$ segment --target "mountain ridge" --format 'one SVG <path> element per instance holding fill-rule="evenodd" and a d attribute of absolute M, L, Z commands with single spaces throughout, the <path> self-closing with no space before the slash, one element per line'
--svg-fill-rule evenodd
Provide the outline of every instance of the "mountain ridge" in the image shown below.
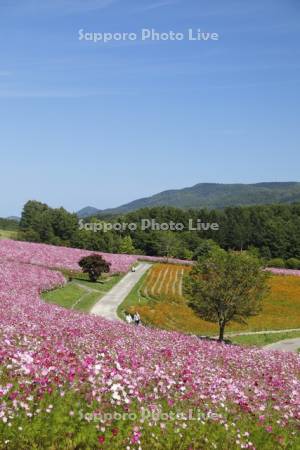
<path fill-rule="evenodd" d="M 264 182 L 251 184 L 235 183 L 231 184 L 215 183 L 199 183 L 193 186 L 180 189 L 171 189 L 160 192 L 151 196 L 138 199 L 115 208 L 110 208 L 101 210 L 90 206 L 82 209 L 76 213 L 82 218 L 94 215 L 112 215 L 128 213 L 143 208 L 161 206 L 171 206 L 183 209 L 199 209 L 203 208 L 216 209 L 220 209 L 231 206 L 246 206 L 277 203 L 288 203 L 300 202 L 300 182 L 290 181 L 292 182 Z"/>

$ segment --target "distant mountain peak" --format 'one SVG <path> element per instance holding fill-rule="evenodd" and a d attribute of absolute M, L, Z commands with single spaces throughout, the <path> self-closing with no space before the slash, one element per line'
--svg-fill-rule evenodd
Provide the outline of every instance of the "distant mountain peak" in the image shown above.
<path fill-rule="evenodd" d="M 5 219 L 15 221 L 17 222 L 20 222 L 21 218 L 17 216 L 10 216 Z"/>
<path fill-rule="evenodd" d="M 88 206 L 83 208 L 77 212 L 78 217 L 83 218 L 92 216 L 100 213 L 102 211 L 96 208 L 91 206 Z"/>

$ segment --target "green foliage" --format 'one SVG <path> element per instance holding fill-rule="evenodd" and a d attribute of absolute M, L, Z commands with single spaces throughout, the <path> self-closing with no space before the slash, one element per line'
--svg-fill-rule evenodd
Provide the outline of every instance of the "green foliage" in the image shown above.
<path fill-rule="evenodd" d="M 179 242 L 175 234 L 171 231 L 157 231 L 156 234 L 156 239 L 154 243 L 154 247 L 156 251 L 156 255 L 157 254 L 161 256 L 172 257 L 176 257 L 178 253 L 179 247 Z"/>
<path fill-rule="evenodd" d="M 19 227 L 19 225 L 18 221 L 11 219 L 0 218 L 0 228 L 1 230 L 10 231 L 18 231 Z"/>
<path fill-rule="evenodd" d="M 46 241 L 41 239 L 40 233 L 31 228 L 22 232 L 22 238 L 21 240 L 32 242 L 42 242 L 49 243 Z"/>
<path fill-rule="evenodd" d="M 286 264 L 284 260 L 281 258 L 272 258 L 274 259 L 269 260 L 267 265 L 268 267 L 281 268 L 285 268 Z"/>
<path fill-rule="evenodd" d="M 195 256 L 192 250 L 187 249 L 189 248 L 182 247 L 181 248 L 180 247 L 176 253 L 176 257 L 185 260 L 192 260 L 194 257 Z"/>
<path fill-rule="evenodd" d="M 254 257 L 260 259 L 261 256 L 259 248 L 253 247 L 255 246 L 250 245 L 248 249 L 246 250 L 249 255 Z"/>
<path fill-rule="evenodd" d="M 184 450 L 188 449 L 199 450 L 240 450 L 242 442 L 247 442 L 251 439 L 254 448 L 261 450 L 272 450 L 280 448 L 287 450 L 294 450 L 300 448 L 299 433 L 292 433 L 291 427 L 281 427 L 275 409 L 269 427 L 261 426 L 255 414 L 243 413 L 239 409 L 234 413 L 227 413 L 225 409 L 220 408 L 219 414 L 222 420 L 216 420 L 214 416 L 208 417 L 209 405 L 197 407 L 187 400 L 168 406 L 166 402 L 158 405 L 161 411 L 159 417 L 166 417 L 166 420 L 144 420 L 140 405 L 132 403 L 129 416 L 121 407 L 113 410 L 109 401 L 103 402 L 100 409 L 98 403 L 86 400 L 83 392 L 74 392 L 67 385 L 60 388 L 54 386 L 44 398 L 34 397 L 30 415 L 25 408 L 19 410 L 17 418 L 10 421 L 10 426 L 1 419 L 0 423 L 1 449 L 10 450 L 93 450 L 97 449 L 110 450 L 121 450 L 128 447 L 158 450 Z M 132 440 L 135 430 L 141 430 L 140 443 L 134 445 Z M 178 413 L 179 420 L 168 419 Z M 112 420 L 103 420 L 104 415 L 110 415 Z M 30 403 L 26 398 L 26 404 Z"/>
<path fill-rule="evenodd" d="M 136 254 L 136 250 L 133 244 L 133 243 L 132 239 L 130 235 L 128 235 L 123 238 L 119 249 L 119 253 L 124 254 Z"/>
<path fill-rule="evenodd" d="M 293 269 L 295 270 L 300 269 L 300 259 L 292 258 L 291 258 L 286 261 L 286 267 L 289 269 Z"/>
<path fill-rule="evenodd" d="M 203 260 L 200 259 L 193 269 L 188 274 L 184 282 L 184 292 L 189 302 L 189 306 L 198 314 L 200 318 L 206 321 L 219 324 L 219 340 L 223 340 L 226 325 L 232 321 L 245 324 L 247 318 L 257 315 L 262 310 L 262 299 L 267 291 L 267 274 L 261 270 L 260 264 L 258 260 L 246 254 L 240 253 L 226 253 L 219 252 L 207 259 Z"/>
<path fill-rule="evenodd" d="M 69 246 L 72 238 L 78 226 L 77 215 L 68 213 L 64 208 L 52 209 L 45 204 L 35 201 L 30 201 L 25 204 L 22 214 L 20 225 L 21 230 L 24 232 L 24 239 L 36 242 L 43 242 L 55 245 L 64 245 Z"/>
<path fill-rule="evenodd" d="M 89 275 L 90 281 L 95 282 L 96 282 L 103 272 L 104 273 L 108 273 L 110 270 L 110 266 L 111 264 L 104 260 L 102 256 L 97 254 L 92 254 L 92 255 L 85 257 L 82 258 L 78 263 L 84 273 L 86 273 Z"/>
<path fill-rule="evenodd" d="M 32 241 L 83 248 L 90 250 L 117 253 L 123 252 L 143 254 L 158 256 L 171 256 L 196 260 L 200 256 L 208 255 L 212 246 L 215 250 L 220 247 L 226 250 L 246 250 L 267 260 L 281 258 L 286 261 L 291 258 L 300 259 L 300 204 L 286 205 L 276 205 L 245 207 L 229 207 L 222 210 L 183 210 L 170 207 L 163 207 L 145 208 L 128 214 L 108 218 L 112 223 L 116 222 L 133 223 L 137 224 L 137 229 L 133 231 L 111 231 L 107 232 L 79 229 L 76 216 L 68 213 L 62 209 L 51 209 L 46 205 L 38 202 L 30 201 L 25 205 L 20 226 L 24 232 L 23 239 Z M 154 220 L 159 223 L 171 222 L 181 223 L 185 226 L 183 231 L 157 231 L 148 229 L 142 230 L 140 226 L 142 219 Z M 204 231 L 189 230 L 189 219 L 195 224 L 198 218 L 204 223 L 219 223 L 219 231 L 208 230 Z"/>
<path fill-rule="evenodd" d="M 211 239 L 209 240 L 202 240 L 202 241 L 195 251 L 193 255 L 194 259 L 203 260 L 204 260 L 213 256 L 216 255 L 224 253 L 224 249 L 223 251 L 218 244 Z"/>
<path fill-rule="evenodd" d="M 172 246 L 175 257 L 180 257 L 185 249 L 193 253 L 193 259 L 197 259 L 199 250 L 202 251 L 202 247 L 206 245 L 203 241 L 212 240 L 222 248 L 226 250 L 250 250 L 250 254 L 255 254 L 266 259 L 279 258 L 286 260 L 290 258 L 300 258 L 300 204 L 292 205 L 276 205 L 245 207 L 230 207 L 223 210 L 190 210 L 186 211 L 168 207 L 159 207 L 144 209 L 115 218 L 120 221 L 140 223 L 142 219 L 155 219 L 158 223 L 169 222 L 182 223 L 186 231 L 178 232 L 172 232 L 177 242 Z M 150 230 L 143 231 L 139 229 L 130 233 L 136 248 L 140 248 L 145 254 L 156 255 L 162 250 L 161 245 L 157 240 L 159 232 Z M 205 231 L 188 231 L 189 219 L 196 223 L 198 218 L 205 223 L 219 223 L 220 231 L 209 230 Z"/>

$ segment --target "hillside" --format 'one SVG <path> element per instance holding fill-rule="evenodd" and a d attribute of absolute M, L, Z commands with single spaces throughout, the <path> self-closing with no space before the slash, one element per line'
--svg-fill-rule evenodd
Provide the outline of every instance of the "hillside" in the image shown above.
<path fill-rule="evenodd" d="M 60 307 L 42 300 L 39 294 L 68 286 L 68 282 L 58 268 L 68 269 L 70 263 L 77 262 L 82 249 L 70 249 L 9 241 L 0 245 L 3 251 L 0 261 L 0 349 L 0 391 L 1 397 L 0 448 L 8 450 L 47 449 L 63 450 L 88 449 L 110 450 L 165 449 L 216 450 L 226 449 L 239 450 L 299 449 L 300 443 L 298 430 L 299 416 L 299 380 L 300 360 L 297 355 L 287 352 L 275 352 L 220 343 L 195 336 L 107 320 L 98 316 Z M 128 255 L 117 255 L 122 259 Z"/>
<path fill-rule="evenodd" d="M 269 183 L 247 184 L 231 184 L 199 183 L 194 186 L 186 188 L 174 190 L 167 190 L 149 197 L 139 199 L 118 207 L 104 210 L 88 207 L 81 210 L 77 213 L 81 217 L 86 217 L 97 214 L 101 215 L 116 214 L 121 214 L 134 211 L 143 208 L 159 206 L 171 206 L 184 209 L 193 208 L 222 208 L 230 206 L 238 206 L 255 205 L 279 203 L 291 203 L 300 201 L 300 182 L 271 182 Z"/>

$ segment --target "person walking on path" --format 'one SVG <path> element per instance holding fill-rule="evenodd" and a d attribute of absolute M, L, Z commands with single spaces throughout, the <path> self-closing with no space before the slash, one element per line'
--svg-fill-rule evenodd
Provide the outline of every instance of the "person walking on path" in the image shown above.
<path fill-rule="evenodd" d="M 140 316 L 138 312 L 137 312 L 134 314 L 134 318 L 133 318 L 135 325 L 139 325 L 140 323 Z"/>
<path fill-rule="evenodd" d="M 133 319 L 131 314 L 129 313 L 125 313 L 126 322 L 129 324 L 130 324 L 132 323 L 134 319 Z"/>

